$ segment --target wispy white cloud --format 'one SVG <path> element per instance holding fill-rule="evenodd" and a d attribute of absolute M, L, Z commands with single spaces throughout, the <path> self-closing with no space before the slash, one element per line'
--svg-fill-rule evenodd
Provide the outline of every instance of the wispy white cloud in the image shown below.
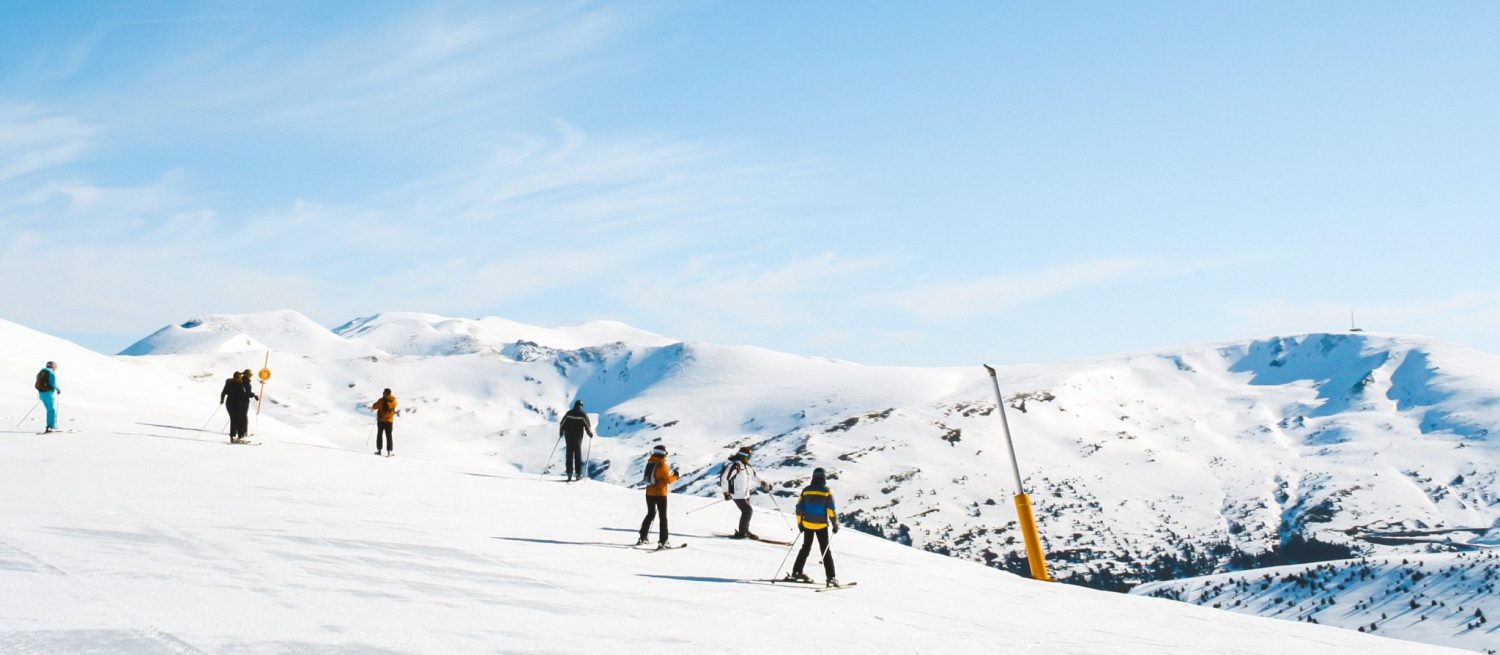
<path fill-rule="evenodd" d="M 590 56 L 617 40 L 635 21 L 628 11 L 619 8 L 560 3 L 522 9 L 463 12 L 434 7 L 402 13 L 371 27 L 329 35 L 318 42 L 291 45 L 226 31 L 224 38 L 156 64 L 116 94 L 128 94 L 135 111 L 150 116 L 179 115 L 235 117 L 242 127 L 268 126 L 362 134 L 443 123 L 465 114 L 515 115 L 510 105 L 542 88 L 572 80 L 574 69 L 594 65 Z"/>
<path fill-rule="evenodd" d="M 19 105 L 7 105 L 0 101 L 0 184 L 21 176 L 63 166 L 76 161 L 87 153 L 93 144 L 96 129 L 82 121 L 70 116 L 43 111 L 39 108 Z"/>
<path fill-rule="evenodd" d="M 141 321 L 148 314 L 167 320 L 208 311 L 241 311 L 247 308 L 304 307 L 321 320 L 343 320 L 356 313 L 403 305 L 456 313 L 494 311 L 499 306 L 588 286 L 607 288 L 620 279 L 660 276 L 673 260 L 697 257 L 708 244 L 735 244 L 777 224 L 776 208 L 788 195 L 773 192 L 801 169 L 750 163 L 733 151 L 662 137 L 598 138 L 560 121 L 553 132 L 516 135 L 486 157 L 390 190 L 356 204 L 304 200 L 253 214 L 218 211 L 195 202 L 187 176 L 173 172 L 138 187 L 104 187 L 70 175 L 41 182 L 0 206 L 11 251 L 0 271 L 0 312 L 23 317 L 46 305 L 50 315 L 90 321 L 103 310 L 115 318 L 94 324 L 100 330 Z M 827 271 L 792 269 L 751 279 L 724 273 L 692 288 L 712 296 L 738 284 L 790 291 L 795 278 Z M 128 305 L 88 293 L 91 277 L 130 292 Z M 27 264 L 27 252 L 70 263 L 65 275 Z M 46 302 L 52 296 L 71 298 L 71 302 Z"/>
<path fill-rule="evenodd" d="M 964 280 L 935 282 L 905 287 L 886 295 L 883 300 L 919 318 L 927 320 L 948 320 L 1002 312 L 1046 298 L 1087 288 L 1100 286 L 1146 270 L 1148 264 L 1143 260 L 1128 258 L 1110 258 L 1073 263 L 1032 271 L 1005 275 L 987 276 Z"/>
<path fill-rule="evenodd" d="M 614 285 L 612 293 L 638 313 L 652 316 L 689 334 L 717 334 L 722 338 L 746 340 L 768 326 L 800 325 L 809 328 L 826 324 L 826 316 L 846 314 L 847 303 L 835 299 L 853 280 L 890 264 L 892 260 L 880 257 L 849 257 L 831 252 L 769 264 L 753 263 L 731 256 L 694 256 L 669 273 Z M 821 339 L 837 338 L 835 331 L 825 331 Z"/>
<path fill-rule="evenodd" d="M 1427 299 L 1381 303 L 1328 301 L 1296 302 L 1283 299 L 1271 299 L 1225 306 L 1225 311 L 1258 332 L 1270 333 L 1313 332 L 1347 328 L 1352 314 L 1358 326 L 1380 332 L 1426 332 L 1440 329 L 1458 332 L 1500 329 L 1500 290 L 1471 290 L 1443 295 Z"/>

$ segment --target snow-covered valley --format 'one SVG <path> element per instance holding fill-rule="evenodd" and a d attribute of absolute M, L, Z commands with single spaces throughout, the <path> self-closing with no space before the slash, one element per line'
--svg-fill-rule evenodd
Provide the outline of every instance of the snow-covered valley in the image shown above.
<path fill-rule="evenodd" d="M 1330 561 L 1325 563 L 1276 567 L 1143 585 L 1132 590 L 1132 594 L 1177 600 L 1246 614 L 1343 627 L 1360 632 L 1395 635 L 1405 639 L 1458 646 L 1488 653 L 1500 652 L 1500 627 L 1489 618 L 1500 615 L 1500 596 L 1495 589 L 1500 580 L 1500 550 L 1477 551 Z"/>
<path fill-rule="evenodd" d="M 0 355 L 8 369 L 0 415 L 13 425 L 34 399 L 26 379 L 47 358 L 62 363 L 64 425 L 82 430 L 61 440 L 110 445 L 83 451 L 117 458 L 122 445 L 146 472 L 160 449 L 259 461 L 282 476 L 281 452 L 316 458 L 364 456 L 352 468 L 391 465 L 460 481 L 444 494 L 466 496 L 469 483 L 522 486 L 501 494 L 523 505 L 570 502 L 534 479 L 550 461 L 560 413 L 577 397 L 596 417 L 600 437 L 589 446 L 591 477 L 620 487 L 636 482 L 647 450 L 658 441 L 671 448 L 687 494 L 710 496 L 719 464 L 732 449 L 752 445 L 760 473 L 777 484 L 776 497 L 756 501 L 766 510 L 786 505 L 817 465 L 829 470 L 849 525 L 900 543 L 1021 572 L 1025 569 L 989 382 L 980 366 L 942 369 L 875 367 L 736 346 L 684 343 L 612 322 L 549 330 L 496 319 L 473 321 L 418 314 L 385 314 L 352 321 L 333 332 L 291 312 L 206 317 L 167 328 L 110 358 L 5 323 Z M 1060 579 L 1106 588 L 1315 559 L 1487 548 L 1484 533 L 1500 515 L 1494 434 L 1500 426 L 1500 358 L 1429 339 L 1365 334 L 1328 334 L 1221 343 L 1055 364 L 1002 367 L 1000 380 L 1052 569 Z M 215 413 L 219 387 L 229 370 L 259 368 L 269 348 L 274 375 L 255 431 L 266 446 L 246 450 L 220 446 L 223 413 Z M 630 534 L 598 532 L 600 526 L 626 529 L 638 519 L 638 493 L 585 484 L 601 505 L 619 504 L 566 541 L 624 543 Z M 397 461 L 369 458 L 370 404 L 384 387 L 392 387 L 403 406 L 396 425 Z M 440 511 L 464 514 L 499 536 L 517 536 L 494 525 L 531 521 L 498 495 L 479 508 L 455 501 Z M 726 506 L 686 515 L 674 496 L 685 535 L 732 529 L 735 512 Z M 1099 652 L 1050 634 L 1048 652 Z M 1007 601 L 987 600 L 954 596 L 954 604 L 1005 611 Z M 953 561 L 957 578 L 992 579 L 980 569 Z M 764 511 L 758 519 L 768 533 L 788 532 L 778 517 Z M 287 501 L 315 504 L 340 495 L 323 489 Z M 1028 589 L 1053 591 L 994 572 L 994 580 Z M 303 469 L 294 478 L 325 484 L 318 473 Z M 198 475 L 179 459 L 172 475 Z M 496 548 L 540 547 L 494 539 Z M 385 493 L 407 503 L 404 484 Z M 848 578 L 870 580 L 855 562 Z M 548 528 L 520 536 L 549 540 Z M 379 502 L 358 495 L 343 505 Z"/>

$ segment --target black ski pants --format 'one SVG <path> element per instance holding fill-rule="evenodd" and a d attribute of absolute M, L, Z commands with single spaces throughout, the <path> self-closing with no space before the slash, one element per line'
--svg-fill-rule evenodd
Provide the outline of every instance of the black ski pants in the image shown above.
<path fill-rule="evenodd" d="M 377 435 L 376 440 L 377 452 L 382 450 L 382 443 L 384 443 L 384 449 L 393 453 L 393 422 L 389 421 L 377 422 Z"/>
<path fill-rule="evenodd" d="M 831 579 L 836 578 L 833 555 L 829 547 L 829 531 L 827 527 L 821 528 L 816 530 L 802 527 L 803 544 L 795 561 L 793 572 L 797 574 L 803 573 L 805 564 L 811 550 L 813 541 L 815 536 L 823 556 L 823 562 L 826 578 Z"/>
<path fill-rule="evenodd" d="M 639 539 L 644 540 L 648 539 L 650 526 L 653 520 L 659 515 L 659 543 L 666 543 L 669 537 L 667 511 L 667 497 L 646 495 L 647 513 L 641 525 Z"/>
<path fill-rule="evenodd" d="M 238 437 L 246 437 L 248 429 L 248 413 L 249 405 L 248 401 L 244 402 L 238 402 L 230 401 L 226 406 L 230 420 L 230 426 L 229 430 L 231 438 Z"/>
<path fill-rule="evenodd" d="M 565 462 L 566 473 L 569 478 L 582 478 L 585 472 L 583 461 L 582 436 L 575 437 L 567 435 L 566 439 Z"/>
<path fill-rule="evenodd" d="M 751 518 L 753 514 L 753 509 L 751 503 L 746 499 L 735 499 L 733 501 L 740 511 L 740 518 L 738 526 L 737 534 L 742 535 L 748 535 Z"/>

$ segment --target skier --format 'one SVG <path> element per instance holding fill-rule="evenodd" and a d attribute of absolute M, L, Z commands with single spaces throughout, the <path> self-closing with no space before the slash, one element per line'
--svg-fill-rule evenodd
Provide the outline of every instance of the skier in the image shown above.
<path fill-rule="evenodd" d="M 241 372 L 235 371 L 231 379 L 226 380 L 222 390 L 220 402 L 225 405 L 230 417 L 230 443 L 241 443 L 245 441 L 248 427 L 248 412 L 250 399 L 256 397 L 245 383 Z"/>
<path fill-rule="evenodd" d="M 393 424 L 397 406 L 397 401 L 390 388 L 385 388 L 382 397 L 370 406 L 376 412 L 377 424 L 376 455 L 382 455 L 382 436 L 387 456 L 393 456 Z"/>
<path fill-rule="evenodd" d="M 834 500 L 827 483 L 824 469 L 818 467 L 813 471 L 811 483 L 802 491 L 796 507 L 797 520 L 804 540 L 794 564 L 793 571 L 784 580 L 792 582 L 812 582 L 803 570 L 815 537 L 822 552 L 827 587 L 840 587 L 835 574 L 833 554 L 829 549 L 829 526 L 836 535 L 839 529 Z"/>
<path fill-rule="evenodd" d="M 654 447 L 645 467 L 644 477 L 649 483 L 646 489 L 646 502 L 648 511 L 641 525 L 637 546 L 648 544 L 649 529 L 653 519 L 660 515 L 658 549 L 672 548 L 669 540 L 667 510 L 667 500 L 668 486 L 678 479 L 677 471 L 667 464 L 667 448 L 659 444 Z"/>
<path fill-rule="evenodd" d="M 250 369 L 245 369 L 242 373 L 241 377 L 247 397 L 252 397 L 259 401 L 259 397 L 255 394 L 253 389 L 254 375 Z"/>
<path fill-rule="evenodd" d="M 45 408 L 46 418 L 46 425 L 43 433 L 49 433 L 57 431 L 56 395 L 62 393 L 57 381 L 56 372 L 58 365 L 53 361 L 48 361 L 43 368 L 38 372 L 35 387 L 39 394 L 40 401 Z"/>
<path fill-rule="evenodd" d="M 770 492 L 770 485 L 759 478 L 749 462 L 752 451 L 751 447 L 742 447 L 726 462 L 721 470 L 719 484 L 724 500 L 732 500 L 740 510 L 740 518 L 737 530 L 731 537 L 735 539 L 760 539 L 749 528 L 753 510 L 748 498 L 757 489 L 764 493 Z"/>
<path fill-rule="evenodd" d="M 583 401 L 575 401 L 573 408 L 566 413 L 559 424 L 559 437 L 566 437 L 565 465 L 568 482 L 582 478 L 584 474 L 582 448 L 582 440 L 585 432 L 591 440 L 595 436 L 589 420 L 583 409 Z"/>

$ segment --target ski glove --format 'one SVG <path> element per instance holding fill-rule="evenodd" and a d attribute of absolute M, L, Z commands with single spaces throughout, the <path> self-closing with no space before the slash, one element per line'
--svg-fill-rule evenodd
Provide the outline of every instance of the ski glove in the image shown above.
<path fill-rule="evenodd" d="M 835 523 L 832 526 L 832 533 L 837 534 L 839 530 L 839 524 Z"/>
<path fill-rule="evenodd" d="M 769 493 L 771 489 L 771 485 L 767 482 L 763 481 L 761 483 L 761 492 Z"/>
<path fill-rule="evenodd" d="M 723 493 L 723 498 L 726 502 L 727 501 L 731 499 L 731 494 L 727 491 Z"/>

